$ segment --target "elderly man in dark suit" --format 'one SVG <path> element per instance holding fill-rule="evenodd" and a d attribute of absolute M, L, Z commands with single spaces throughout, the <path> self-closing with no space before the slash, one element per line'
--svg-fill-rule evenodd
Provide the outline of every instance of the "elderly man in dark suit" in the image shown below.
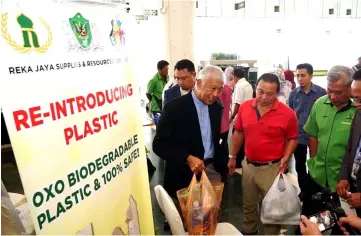
<path fill-rule="evenodd" d="M 358 216 L 361 217 L 361 171 L 360 173 L 361 165 L 361 70 L 359 70 L 353 75 L 352 90 L 352 98 L 357 109 L 355 116 L 352 122 L 350 134 L 348 143 L 341 168 L 340 174 L 339 181 L 336 187 L 336 190 L 339 196 L 347 200 L 348 204 L 353 208 L 355 208 Z"/>
<path fill-rule="evenodd" d="M 165 91 L 164 98 L 163 106 L 167 103 L 181 96 L 188 94 L 195 86 L 195 80 L 196 76 L 195 67 L 192 61 L 191 61 L 187 59 L 184 59 L 177 62 L 174 69 L 174 75 L 176 81 L 177 79 L 178 84 L 172 87 Z"/>
<path fill-rule="evenodd" d="M 208 66 L 201 70 L 197 78 L 197 85 L 195 90 L 165 105 L 163 112 L 158 124 L 155 137 L 153 141 L 153 150 L 158 156 L 166 161 L 164 181 L 164 189 L 176 200 L 176 192 L 181 189 L 186 187 L 190 184 L 193 174 L 198 174 L 205 170 L 210 180 L 221 181 L 221 175 L 226 175 L 228 171 L 227 165 L 228 159 L 221 147 L 220 130 L 222 110 L 222 106 L 218 99 L 220 97 L 223 87 L 224 75 L 221 69 L 215 66 Z"/>

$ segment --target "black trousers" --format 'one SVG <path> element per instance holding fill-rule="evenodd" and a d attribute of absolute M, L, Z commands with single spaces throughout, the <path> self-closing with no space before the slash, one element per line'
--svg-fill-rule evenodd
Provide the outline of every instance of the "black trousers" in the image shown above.
<path fill-rule="evenodd" d="M 236 162 L 236 168 L 242 168 L 242 162 L 245 156 L 245 139 L 237 155 Z M 233 134 L 235 130 L 233 127 L 232 134 Z"/>
<path fill-rule="evenodd" d="M 296 167 L 296 171 L 298 176 L 298 181 L 301 192 L 305 192 L 307 187 L 306 183 L 307 179 L 306 161 L 307 157 L 307 145 L 298 144 L 295 150 L 294 154 Z"/>

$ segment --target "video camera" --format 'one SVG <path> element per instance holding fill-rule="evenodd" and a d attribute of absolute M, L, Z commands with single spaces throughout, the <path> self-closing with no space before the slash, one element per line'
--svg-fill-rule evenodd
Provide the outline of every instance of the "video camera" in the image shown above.
<path fill-rule="evenodd" d="M 318 224 L 320 231 L 324 231 L 328 229 L 332 228 L 336 226 L 338 227 L 338 222 L 341 217 L 346 217 L 346 213 L 342 208 L 337 193 L 332 193 L 329 188 L 323 188 L 322 192 L 319 192 L 313 195 L 312 196 L 312 200 L 321 202 L 324 207 L 325 211 L 316 214 L 308 217 L 311 222 Z M 356 229 L 348 225 L 344 225 L 347 231 L 352 235 L 360 235 L 360 232 Z"/>

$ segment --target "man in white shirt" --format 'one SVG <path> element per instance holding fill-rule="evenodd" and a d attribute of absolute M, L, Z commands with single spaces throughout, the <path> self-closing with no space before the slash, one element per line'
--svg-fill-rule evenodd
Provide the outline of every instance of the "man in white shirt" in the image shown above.
<path fill-rule="evenodd" d="M 232 110 L 231 121 L 235 118 L 238 113 L 239 108 L 241 104 L 245 101 L 253 98 L 253 89 L 251 84 L 244 78 L 245 76 L 244 71 L 241 69 L 234 69 L 234 79 L 235 85 L 232 100 Z"/>
<path fill-rule="evenodd" d="M 234 74 L 234 83 L 235 83 L 232 100 L 232 114 L 230 118 L 231 123 L 237 115 L 240 105 L 244 102 L 248 100 L 253 98 L 253 88 L 251 84 L 244 78 L 245 74 L 243 70 L 241 69 L 234 69 L 233 76 Z M 244 148 L 244 144 L 243 144 L 240 149 L 237 155 L 236 162 L 236 168 L 241 168 L 243 164 L 241 164 L 243 160 L 245 155 Z M 234 129 L 233 127 L 233 131 L 234 133 Z"/>

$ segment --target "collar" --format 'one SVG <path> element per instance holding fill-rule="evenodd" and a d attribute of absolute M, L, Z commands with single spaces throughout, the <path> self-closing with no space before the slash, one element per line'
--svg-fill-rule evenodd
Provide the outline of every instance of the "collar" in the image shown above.
<path fill-rule="evenodd" d="M 272 110 L 277 110 L 279 107 L 280 101 L 278 99 L 277 97 L 271 109 Z M 255 107 L 256 107 L 258 102 L 256 98 L 254 98 L 252 102 L 252 106 Z"/>
<path fill-rule="evenodd" d="M 193 89 L 191 93 L 194 103 L 197 105 L 202 106 L 207 106 L 207 105 L 197 98 Z"/>
<path fill-rule="evenodd" d="M 157 76 L 159 80 L 162 80 L 164 78 L 158 73 L 160 72 L 157 72 Z M 169 75 L 167 75 L 167 78 L 166 76 L 165 81 L 169 82 L 168 81 Z"/>
<path fill-rule="evenodd" d="M 317 91 L 317 87 L 316 89 L 315 83 L 314 85 L 312 82 L 310 91 L 312 91 L 316 93 Z M 302 92 L 300 91 L 304 92 L 303 88 L 299 86 L 299 87 L 295 89 L 297 89 L 297 93 Z"/>
<path fill-rule="evenodd" d="M 338 111 L 341 112 L 347 110 L 353 107 L 356 107 L 352 101 L 350 99 L 348 103 L 346 106 L 345 106 L 340 110 Z M 325 104 L 327 104 L 331 106 L 332 107 L 334 106 L 328 97 L 327 98 L 324 103 Z"/>
<path fill-rule="evenodd" d="M 239 79 L 239 81 L 235 84 L 237 85 L 239 83 L 246 81 L 246 79 L 244 78 L 243 78 Z"/>
<path fill-rule="evenodd" d="M 181 94 L 185 94 L 190 93 L 188 91 L 184 90 L 179 86 L 179 91 L 180 89 Z M 192 90 L 191 89 L 191 91 L 192 91 Z"/>

